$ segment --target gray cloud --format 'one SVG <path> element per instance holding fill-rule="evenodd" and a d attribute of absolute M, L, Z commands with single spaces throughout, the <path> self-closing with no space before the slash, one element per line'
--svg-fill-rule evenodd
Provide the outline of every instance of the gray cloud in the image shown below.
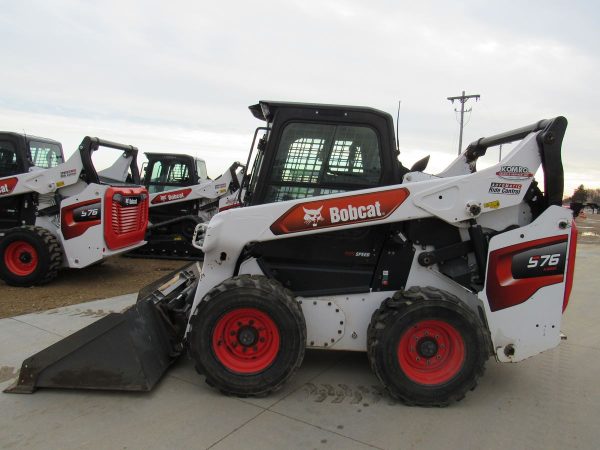
<path fill-rule="evenodd" d="M 563 149 L 569 187 L 583 178 L 600 188 L 600 157 L 595 149 L 600 136 L 596 125 L 600 95 L 595 87 L 599 65 L 598 7 L 592 2 L 506 2 L 495 4 L 477 2 L 319 1 L 242 2 L 170 1 L 107 1 L 98 3 L 69 0 L 3 2 L 0 31 L 5 63 L 1 73 L 0 116 L 5 128 L 46 135 L 63 141 L 70 150 L 85 133 L 136 144 L 143 150 L 185 151 L 205 155 L 212 175 L 220 173 L 233 159 L 244 159 L 256 121 L 245 108 L 260 99 L 270 99 L 368 105 L 394 113 L 398 99 L 402 99 L 400 138 L 404 161 L 409 165 L 424 153 L 434 153 L 433 167 L 441 166 L 454 156 L 459 128 L 446 96 L 459 94 L 462 89 L 482 95 L 481 102 L 471 104 L 473 112 L 465 132 L 465 142 L 561 113 L 571 121 Z"/>

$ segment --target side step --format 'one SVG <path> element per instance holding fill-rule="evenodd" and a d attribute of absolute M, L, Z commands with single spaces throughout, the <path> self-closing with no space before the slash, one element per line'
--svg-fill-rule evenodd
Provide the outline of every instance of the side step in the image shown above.
<path fill-rule="evenodd" d="M 173 272 L 139 291 L 136 304 L 122 313 L 112 313 L 43 350 L 24 361 L 17 382 L 3 392 L 10 393 L 32 393 L 38 388 L 94 389 L 103 390 L 150 391 L 182 351 L 182 340 L 186 322 L 184 317 L 176 321 L 177 312 L 185 315 L 185 305 L 191 304 L 195 292 L 200 268 L 194 263 L 181 270 Z"/>

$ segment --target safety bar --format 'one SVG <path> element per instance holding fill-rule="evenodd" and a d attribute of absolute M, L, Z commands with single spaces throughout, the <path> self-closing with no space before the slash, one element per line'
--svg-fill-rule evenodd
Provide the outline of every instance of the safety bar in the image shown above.
<path fill-rule="evenodd" d="M 510 143 L 524 138 L 532 132 L 539 131 L 547 127 L 554 119 L 541 120 L 531 125 L 504 132 L 493 136 L 481 138 L 469 144 L 465 152 L 467 162 L 471 162 L 481 156 L 485 155 L 487 149 L 498 145 Z"/>
<path fill-rule="evenodd" d="M 240 190 L 241 186 L 237 176 L 236 174 L 236 170 L 241 167 L 245 170 L 245 166 L 241 164 L 242 163 L 236 161 L 230 166 L 229 170 L 231 178 L 230 191 L 233 193 Z"/>
<path fill-rule="evenodd" d="M 91 137 L 87 136 L 84 140 L 89 139 L 91 143 L 96 145 L 91 146 L 93 151 L 97 150 L 99 146 L 100 146 L 126 151 L 129 155 L 129 152 L 134 152 L 137 156 L 138 149 L 134 146 L 117 143 L 110 141 L 98 138 L 99 137 Z"/>
<path fill-rule="evenodd" d="M 556 205 L 561 206 L 564 189 L 564 176 L 561 152 L 562 143 L 568 122 L 566 118 L 561 115 L 552 119 L 543 120 L 531 125 L 477 140 L 470 144 L 465 151 L 466 160 L 470 163 L 486 153 L 487 148 L 524 139 L 529 133 L 540 131 L 537 136 L 537 141 L 544 173 L 544 198 L 545 206 Z"/>
<path fill-rule="evenodd" d="M 137 157 L 138 151 L 137 147 L 113 142 L 95 137 L 86 136 L 79 145 L 79 149 L 83 165 L 83 169 L 82 177 L 89 183 L 101 184 L 92 160 L 92 153 L 97 150 L 100 146 L 124 151 L 126 157 L 131 157 L 130 169 L 132 176 L 131 184 L 136 185 L 141 185 L 139 170 L 137 164 Z"/>

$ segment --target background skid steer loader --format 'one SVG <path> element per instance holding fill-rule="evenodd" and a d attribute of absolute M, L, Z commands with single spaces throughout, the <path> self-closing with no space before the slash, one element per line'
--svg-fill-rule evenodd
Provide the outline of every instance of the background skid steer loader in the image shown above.
<path fill-rule="evenodd" d="M 280 388 L 301 364 L 305 348 L 366 351 L 375 374 L 395 398 L 412 405 L 441 406 L 460 399 L 476 385 L 490 354 L 501 362 L 516 362 L 558 345 L 562 313 L 568 302 L 574 269 L 576 233 L 570 212 L 560 206 L 563 188 L 561 146 L 567 123 L 563 116 L 473 142 L 440 176 L 417 172 L 405 173 L 404 183 L 230 210 L 215 216 L 208 225 L 202 247 L 206 257 L 201 271 L 193 265 L 141 294 L 136 305 L 119 317 L 130 325 L 125 336 L 111 329 L 111 315 L 26 360 L 12 392 L 31 392 L 40 387 L 64 387 L 148 390 L 157 382 L 156 370 L 165 370 L 185 348 L 210 385 L 233 395 L 262 395 Z M 522 141 L 496 165 L 476 172 L 476 161 L 489 147 L 518 140 Z M 131 354 L 142 354 L 135 371 L 121 362 Z M 541 165 L 545 172 L 543 194 L 532 176 Z M 333 124 L 345 124 L 344 106 L 327 119 Z M 124 382 L 127 374 L 135 373 L 136 383 Z M 382 134 L 375 135 L 381 147 Z"/>
<path fill-rule="evenodd" d="M 6 132 L 0 134 L 0 277 L 9 284 L 17 286 L 30 286 L 52 281 L 61 267 L 80 268 L 96 263 L 106 257 L 124 252 L 143 244 L 147 224 L 148 197 L 146 189 L 140 186 L 137 164 L 137 148 L 86 136 L 75 153 L 65 162 L 60 143 L 46 139 Z M 117 150 L 118 154 L 112 165 L 101 171 L 96 170 L 91 155 L 100 148 Z"/>
<path fill-rule="evenodd" d="M 187 259 L 195 260 L 202 259 L 203 253 L 192 245 L 192 238 L 197 224 L 206 222 L 221 209 L 228 209 L 232 205 L 226 205 L 226 200 L 230 198 L 236 199 L 239 194 L 243 166 L 237 162 L 233 163 L 226 172 L 212 181 L 207 175 L 205 162 L 201 159 L 182 154 L 162 153 L 145 153 L 148 161 L 142 168 L 142 182 L 150 194 L 148 232 L 146 236 L 147 244 L 128 253 L 127 256 L 148 258 Z"/>

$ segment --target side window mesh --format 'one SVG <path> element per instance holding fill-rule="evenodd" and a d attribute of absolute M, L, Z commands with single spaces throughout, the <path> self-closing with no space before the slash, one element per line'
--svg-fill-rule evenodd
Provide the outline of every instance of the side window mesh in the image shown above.
<path fill-rule="evenodd" d="M 381 173 L 379 142 L 375 131 L 369 127 L 352 125 L 337 125 L 298 123 L 291 123 L 285 127 L 277 151 L 265 201 L 272 202 L 322 195 L 369 187 L 378 185 Z"/>

